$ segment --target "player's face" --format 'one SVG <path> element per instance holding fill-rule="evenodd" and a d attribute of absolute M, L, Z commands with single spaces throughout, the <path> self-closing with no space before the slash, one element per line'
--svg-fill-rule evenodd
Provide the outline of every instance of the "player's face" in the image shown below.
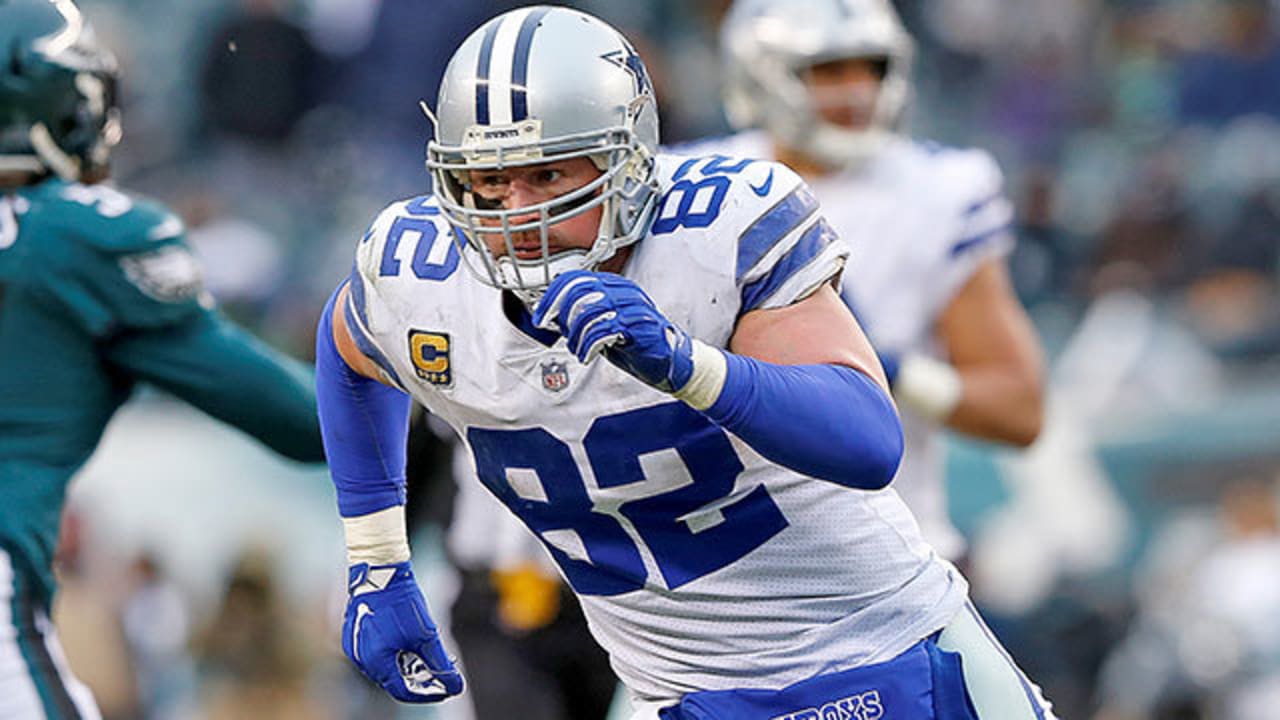
<path fill-rule="evenodd" d="M 871 58 L 848 58 L 829 61 L 811 66 L 804 72 L 803 77 L 821 117 L 827 122 L 855 130 L 867 129 L 873 121 L 876 101 L 886 69 L 886 60 Z"/>
<path fill-rule="evenodd" d="M 486 207 L 509 209 L 528 207 L 549 201 L 586 185 L 600 176 L 601 172 L 588 158 L 580 157 L 563 161 L 497 170 L 478 170 L 471 173 L 472 190 Z M 589 249 L 596 241 L 602 210 L 598 205 L 590 210 L 550 226 L 548 233 L 548 248 L 550 256 L 568 249 Z M 516 260 L 532 260 L 542 257 L 541 237 L 537 229 L 512 234 Z M 494 257 L 507 256 L 507 248 L 501 236 L 485 232 L 483 240 Z M 513 218 L 513 223 L 524 223 L 538 220 L 537 212 Z M 482 222 L 490 226 L 500 226 L 500 221 L 491 219 Z M 552 213 L 562 212 L 570 208 L 554 208 Z"/>

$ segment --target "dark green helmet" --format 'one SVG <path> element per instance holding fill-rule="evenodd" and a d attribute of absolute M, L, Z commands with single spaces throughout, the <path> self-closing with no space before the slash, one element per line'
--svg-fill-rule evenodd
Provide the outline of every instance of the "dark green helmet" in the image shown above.
<path fill-rule="evenodd" d="M 52 172 L 73 181 L 105 170 L 111 149 L 121 137 L 117 101 L 117 66 L 114 56 L 97 44 L 92 29 L 71 0 L 0 0 L 0 171 Z"/>

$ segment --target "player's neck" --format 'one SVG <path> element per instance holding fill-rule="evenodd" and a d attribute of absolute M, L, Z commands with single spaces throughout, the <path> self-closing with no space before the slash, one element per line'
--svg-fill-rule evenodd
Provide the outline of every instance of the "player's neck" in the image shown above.
<path fill-rule="evenodd" d="M 632 250 L 632 245 L 622 247 L 611 257 L 599 265 L 599 270 L 622 275 L 622 271 L 630 257 Z"/>
<path fill-rule="evenodd" d="M 774 142 L 774 156 L 777 161 L 787 166 L 809 181 L 827 176 L 835 172 L 835 168 L 820 162 L 802 152 L 779 143 Z"/>

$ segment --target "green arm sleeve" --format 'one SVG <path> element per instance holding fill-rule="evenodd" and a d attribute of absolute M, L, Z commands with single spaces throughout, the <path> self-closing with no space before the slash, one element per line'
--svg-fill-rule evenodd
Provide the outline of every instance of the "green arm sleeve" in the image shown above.
<path fill-rule="evenodd" d="M 322 462 L 324 457 L 315 400 L 314 373 L 310 367 L 277 352 L 215 312 L 197 312 L 180 323 L 158 328 L 135 329 L 120 333 L 107 342 L 105 349 L 108 362 L 131 376 L 152 383 L 221 420 L 240 428 L 282 455 L 302 462 Z"/>

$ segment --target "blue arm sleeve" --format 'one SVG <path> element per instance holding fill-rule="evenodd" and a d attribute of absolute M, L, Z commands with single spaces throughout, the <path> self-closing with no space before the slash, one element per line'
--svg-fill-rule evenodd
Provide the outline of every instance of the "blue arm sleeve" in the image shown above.
<path fill-rule="evenodd" d="M 803 474 L 855 488 L 875 490 L 888 485 L 896 471 L 904 448 L 901 424 L 888 395 L 870 378 L 856 369 L 830 364 L 794 366 L 777 365 L 726 352 L 727 372 L 721 395 L 704 413 L 722 427 L 733 432 L 765 458 Z"/>
<path fill-rule="evenodd" d="M 332 318 L 338 293 L 334 292 L 323 311 L 317 332 L 316 351 L 316 395 L 321 431 L 331 475 L 336 488 L 339 511 L 343 517 L 363 515 L 405 502 L 406 443 L 410 401 L 406 393 L 357 374 L 343 359 L 334 344 Z"/>

